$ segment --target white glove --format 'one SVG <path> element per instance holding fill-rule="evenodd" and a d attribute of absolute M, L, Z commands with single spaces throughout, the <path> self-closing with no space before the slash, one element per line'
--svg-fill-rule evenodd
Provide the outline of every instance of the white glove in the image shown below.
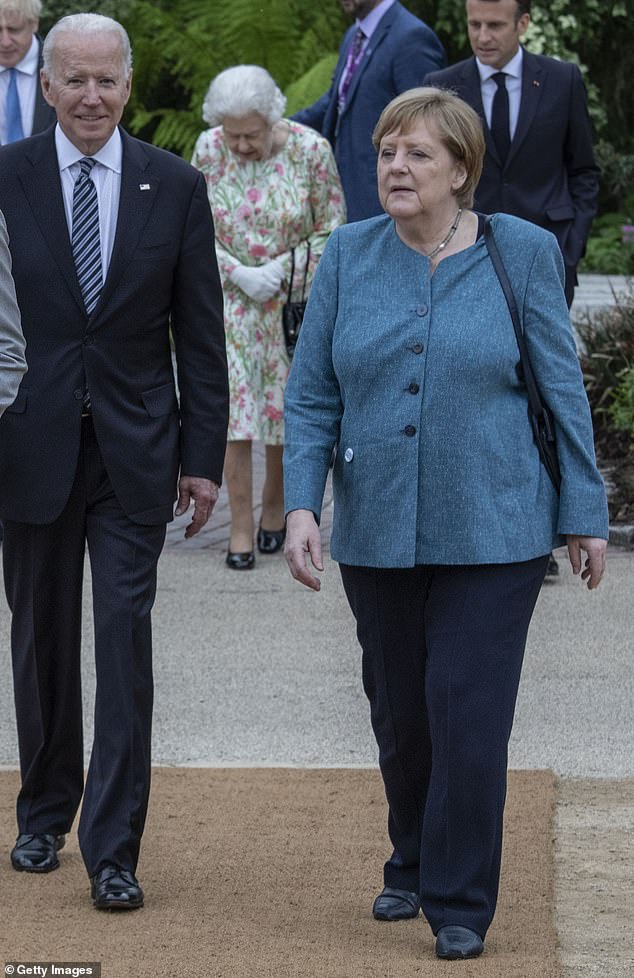
<path fill-rule="evenodd" d="M 256 302 L 264 302 L 270 299 L 279 292 L 284 275 L 284 268 L 276 258 L 261 266 L 249 266 L 239 265 L 234 268 L 230 275 L 230 279 L 247 295 Z"/>

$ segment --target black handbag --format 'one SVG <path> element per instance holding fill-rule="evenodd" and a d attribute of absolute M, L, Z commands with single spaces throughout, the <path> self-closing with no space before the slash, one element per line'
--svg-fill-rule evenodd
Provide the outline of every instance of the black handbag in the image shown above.
<path fill-rule="evenodd" d="M 304 312 L 307 304 L 305 300 L 308 270 L 310 259 L 310 243 L 306 241 L 307 251 L 302 288 L 301 301 L 293 301 L 292 296 L 295 272 L 295 249 L 291 248 L 291 272 L 286 303 L 282 306 L 282 322 L 285 344 L 289 360 L 293 357 L 303 319 Z"/>
<path fill-rule="evenodd" d="M 520 356 L 520 365 L 521 377 L 527 389 L 529 403 L 528 412 L 540 458 L 555 489 L 559 494 L 561 482 L 559 463 L 556 446 L 554 418 L 551 411 L 542 399 L 533 371 L 525 341 L 514 293 L 495 240 L 490 217 L 485 217 L 484 238 L 490 258 L 504 294 L 512 320 Z"/>

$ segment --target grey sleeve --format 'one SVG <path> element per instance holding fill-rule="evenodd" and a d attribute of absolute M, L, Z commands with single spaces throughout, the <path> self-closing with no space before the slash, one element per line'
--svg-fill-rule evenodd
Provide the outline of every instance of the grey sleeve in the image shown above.
<path fill-rule="evenodd" d="M 25 358 L 25 340 L 22 332 L 20 314 L 16 298 L 15 288 L 11 272 L 11 259 L 8 244 L 8 235 L 4 216 L 0 211 L 0 415 L 14 401 L 22 378 L 28 368 Z"/>

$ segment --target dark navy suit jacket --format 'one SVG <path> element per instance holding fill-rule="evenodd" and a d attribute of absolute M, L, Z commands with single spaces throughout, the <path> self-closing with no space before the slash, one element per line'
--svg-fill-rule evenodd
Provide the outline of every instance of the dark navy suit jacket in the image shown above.
<path fill-rule="evenodd" d="M 355 24 L 347 31 L 340 48 L 340 54 L 329 91 L 312 105 L 295 114 L 294 119 L 315 129 L 328 139 L 333 147 L 344 191 L 349 221 L 356 221 L 382 213 L 376 186 L 376 154 L 371 139 L 373 130 L 384 107 L 396 96 L 407 89 L 421 85 L 426 73 L 443 66 L 446 61 L 444 49 L 433 30 L 409 12 L 396 0 L 381 19 L 366 48 L 361 63 L 352 80 L 345 106 L 340 116 L 338 110 L 338 88 L 356 29 Z"/>
<path fill-rule="evenodd" d="M 528 220 L 553 232 L 557 238 L 567 267 L 574 268 L 582 256 L 597 207 L 599 172 L 593 157 L 591 123 L 588 115 L 586 95 L 580 71 L 576 65 L 523 51 L 521 100 L 518 122 L 506 163 L 502 165 L 486 121 L 482 102 L 480 78 L 475 58 L 470 58 L 444 70 L 431 73 L 424 79 L 426 84 L 452 89 L 478 112 L 483 121 L 486 140 L 486 151 L 482 176 L 476 192 L 475 208 L 484 213 L 504 212 Z"/>
<path fill-rule="evenodd" d="M 0 420 L 0 516 L 5 520 L 47 525 L 61 515 L 75 478 L 81 435 L 82 387 L 88 382 L 95 432 L 111 483 L 124 512 L 134 522 L 154 526 L 171 520 L 179 473 L 221 481 L 226 439 L 228 389 L 221 288 L 215 255 L 213 224 L 203 177 L 182 159 L 121 132 L 123 148 L 119 210 L 112 256 L 99 301 L 89 318 L 84 307 L 74 265 L 64 207 L 53 128 L 0 149 L 0 202 L 9 232 L 15 284 L 27 346 L 28 372 L 13 404 Z M 175 348 L 179 390 L 177 399 L 169 337 Z"/>

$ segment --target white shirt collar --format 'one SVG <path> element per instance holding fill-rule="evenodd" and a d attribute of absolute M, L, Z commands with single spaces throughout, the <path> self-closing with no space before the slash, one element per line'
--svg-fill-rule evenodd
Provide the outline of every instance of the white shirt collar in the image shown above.
<path fill-rule="evenodd" d="M 522 70 L 523 49 L 521 43 L 519 49 L 506 65 L 501 68 L 496 68 L 492 66 L 483 64 L 476 56 L 476 62 L 482 84 L 499 71 L 503 71 L 506 74 L 521 80 Z"/>
<path fill-rule="evenodd" d="M 35 35 L 33 35 L 31 45 L 25 57 L 15 66 L 17 70 L 24 74 L 32 76 L 38 71 L 39 63 L 39 44 Z M 5 67 L 1 67 L 0 71 L 4 71 L 11 70 Z"/>
<path fill-rule="evenodd" d="M 361 28 L 365 34 L 366 38 L 370 38 L 384 14 L 393 4 L 396 0 L 381 0 L 381 2 L 374 8 L 361 20 L 357 18 L 357 27 Z"/>
<path fill-rule="evenodd" d="M 122 142 L 120 133 L 117 127 L 110 138 L 102 148 L 90 157 L 109 169 L 120 174 L 122 163 Z M 76 163 L 85 156 L 66 136 L 58 123 L 55 129 L 55 142 L 60 172 Z"/>

